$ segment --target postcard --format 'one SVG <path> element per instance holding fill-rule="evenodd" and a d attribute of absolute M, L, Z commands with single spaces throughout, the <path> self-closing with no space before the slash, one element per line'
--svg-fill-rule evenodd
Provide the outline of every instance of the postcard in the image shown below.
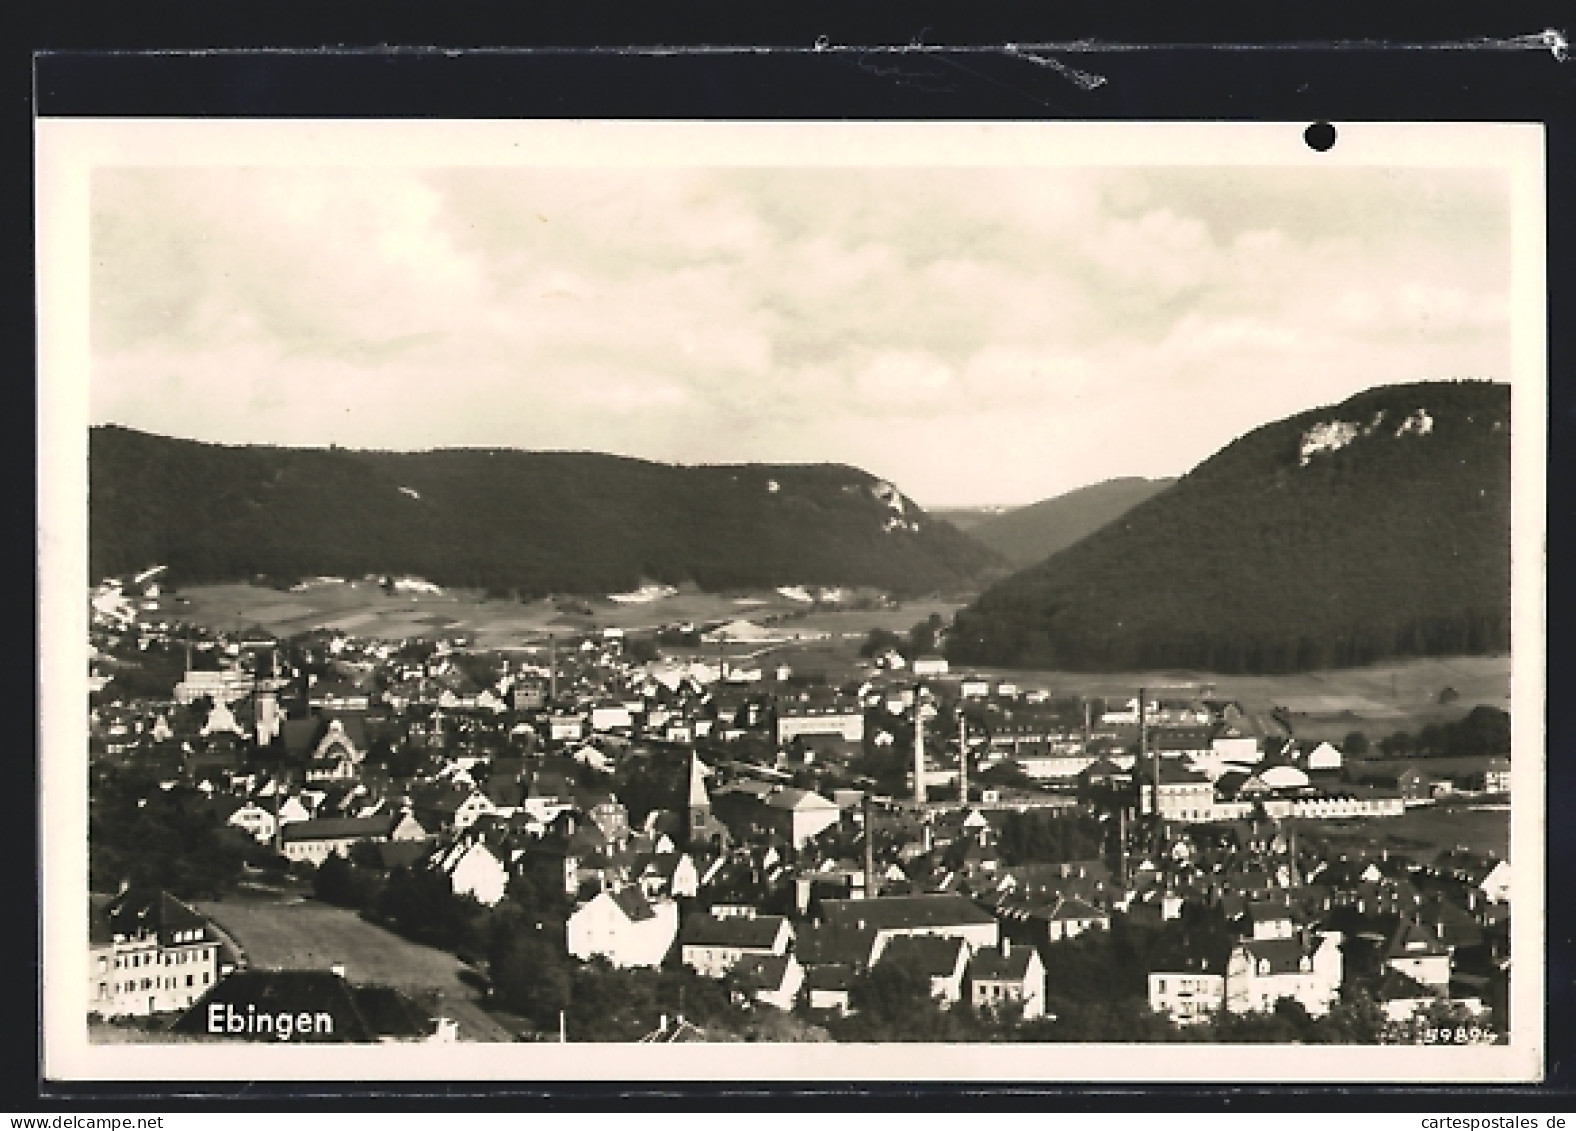
<path fill-rule="evenodd" d="M 1532 1081 L 1543 1076 L 1545 333 L 1543 130 L 1512 124 L 186 120 L 44 118 L 37 122 L 44 1069 L 55 1080 Z"/>

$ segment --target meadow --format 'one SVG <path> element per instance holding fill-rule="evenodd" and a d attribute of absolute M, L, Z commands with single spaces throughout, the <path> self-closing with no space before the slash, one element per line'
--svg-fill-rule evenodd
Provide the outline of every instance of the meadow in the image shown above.
<path fill-rule="evenodd" d="M 360 918 L 355 912 L 298 897 L 279 900 L 232 899 L 196 903 L 197 910 L 217 923 L 243 950 L 252 968 L 324 970 L 341 963 L 350 982 L 395 986 L 435 1013 L 456 1020 L 463 1040 L 508 1041 L 513 1036 L 475 1000 L 476 994 L 459 977 L 467 968 L 454 955 L 408 941 Z"/>

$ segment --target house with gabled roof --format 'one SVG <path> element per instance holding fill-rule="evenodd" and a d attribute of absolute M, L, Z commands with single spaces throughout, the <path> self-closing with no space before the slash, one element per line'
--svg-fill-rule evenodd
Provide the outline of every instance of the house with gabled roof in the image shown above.
<path fill-rule="evenodd" d="M 604 890 L 577 907 L 566 922 L 566 945 L 570 954 L 584 962 L 600 956 L 617 968 L 659 966 L 672 948 L 678 933 L 678 905 L 670 900 L 648 900 L 637 886 L 627 886 L 614 891 Z"/>
<path fill-rule="evenodd" d="M 919 935 L 960 938 L 975 946 L 995 946 L 999 940 L 999 927 L 996 918 L 962 894 L 946 893 L 878 897 L 853 900 L 823 900 L 820 905 L 822 921 L 837 928 L 858 930 L 873 929 L 876 934 L 876 957 L 887 942 L 896 937 Z"/>
<path fill-rule="evenodd" d="M 186 904 L 160 889 L 127 888 L 114 897 L 92 896 L 89 904 L 88 1011 L 101 1017 L 144 1016 L 187 1008 L 213 985 L 219 977 L 220 942 L 217 933 L 207 919 Z"/>
<path fill-rule="evenodd" d="M 1426 986 L 1445 989 L 1449 986 L 1454 948 L 1445 942 L 1436 928 L 1419 917 L 1401 917 L 1388 939 L 1384 953 L 1384 963 L 1387 968 L 1396 970 Z"/>
<path fill-rule="evenodd" d="M 750 1000 L 771 1006 L 784 1011 L 792 1010 L 805 980 L 804 968 L 793 953 L 778 954 L 749 954 L 742 957 L 729 971 L 731 980 L 738 992 L 748 996 Z"/>
<path fill-rule="evenodd" d="M 793 927 L 786 917 L 777 915 L 739 914 L 718 915 L 713 911 L 686 916 L 681 926 L 680 939 L 682 962 L 703 976 L 720 977 L 747 955 L 778 956 L 786 953 L 794 938 Z"/>
<path fill-rule="evenodd" d="M 387 841 L 397 819 L 392 813 L 367 818 L 337 817 L 311 819 L 282 825 L 279 832 L 282 853 L 292 861 L 304 860 L 318 866 L 333 853 L 348 858 L 352 846 L 363 841 L 375 843 Z"/>
<path fill-rule="evenodd" d="M 226 977 L 176 1021 L 171 1031 L 182 1035 L 222 1040 L 304 1043 L 452 1042 L 457 1036 L 454 1023 L 432 1017 L 394 986 L 355 986 L 334 970 L 243 970 Z"/>
<path fill-rule="evenodd" d="M 1294 999 L 1312 1016 L 1324 1016 L 1338 997 L 1343 969 L 1340 932 L 1305 932 L 1290 938 L 1246 939 L 1238 942 L 1232 951 L 1225 970 L 1224 1005 L 1231 1013 L 1270 1012 L 1282 997 Z"/>
<path fill-rule="evenodd" d="M 969 959 L 967 974 L 969 1000 L 977 1009 L 1020 1010 L 1023 1020 L 1032 1020 L 1045 1014 L 1045 968 L 1037 948 L 1031 945 L 1015 945 L 1004 936 L 999 946 L 977 948 Z"/>
<path fill-rule="evenodd" d="M 485 906 L 495 906 L 506 894 L 509 878 L 507 863 L 481 838 L 464 838 L 437 852 L 430 861 L 430 865 L 445 875 L 449 882 L 453 893 L 458 896 L 470 896 Z"/>
<path fill-rule="evenodd" d="M 949 1006 L 961 1000 L 963 995 L 963 983 L 971 951 L 969 943 L 964 938 L 929 935 L 902 935 L 890 938 L 880 950 L 873 964 L 878 967 L 884 964 L 904 964 L 921 971 L 929 977 L 931 996 Z"/>

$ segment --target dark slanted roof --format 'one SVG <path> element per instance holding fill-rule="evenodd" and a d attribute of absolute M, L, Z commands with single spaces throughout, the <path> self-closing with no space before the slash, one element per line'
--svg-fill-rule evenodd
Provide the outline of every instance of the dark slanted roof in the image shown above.
<path fill-rule="evenodd" d="M 145 888 L 129 888 L 108 904 L 104 911 L 110 932 L 128 937 L 156 934 L 161 945 L 174 945 L 176 933 L 197 931 L 197 940 L 214 938 L 206 919 L 184 903 L 162 890 Z"/>
<path fill-rule="evenodd" d="M 777 990 L 782 987 L 786 977 L 790 959 L 788 955 L 764 955 L 753 954 L 744 956 L 731 969 L 730 974 L 735 983 L 743 990 Z"/>
<path fill-rule="evenodd" d="M 1434 957 L 1451 954 L 1451 949 L 1442 939 L 1438 931 L 1431 925 L 1416 919 L 1402 918 L 1390 936 L 1385 954 L 1386 958 L 1407 958 Z"/>
<path fill-rule="evenodd" d="M 366 818 L 343 817 L 333 818 L 318 818 L 284 824 L 280 838 L 287 843 L 314 840 L 365 839 L 385 838 L 391 833 L 399 815 L 385 813 Z"/>
<path fill-rule="evenodd" d="M 853 983 L 854 971 L 852 965 L 832 963 L 806 967 L 805 986 L 807 990 L 837 991 L 847 991 Z"/>
<path fill-rule="evenodd" d="M 378 985 L 352 986 L 356 1005 L 368 1025 L 380 1038 L 419 1039 L 426 1037 L 434 1030 L 433 1019 L 424 1013 L 414 1001 L 394 987 Z"/>
<path fill-rule="evenodd" d="M 966 952 L 967 945 L 963 939 L 934 936 L 898 936 L 890 940 L 883 949 L 876 965 L 899 963 L 911 965 L 934 977 L 949 976 L 958 969 L 960 950 Z"/>
<path fill-rule="evenodd" d="M 114 897 L 100 893 L 89 893 L 89 906 L 90 946 L 108 946 L 112 941 L 113 933 L 108 911 Z"/>
<path fill-rule="evenodd" d="M 824 923 L 803 925 L 796 934 L 795 951 L 801 963 L 809 967 L 828 965 L 861 966 L 867 963 L 874 946 L 877 932 L 874 928 L 839 927 Z"/>
<path fill-rule="evenodd" d="M 1245 940 L 1240 945 L 1254 961 L 1255 966 L 1262 961 L 1268 961 L 1270 975 L 1299 972 L 1302 959 L 1310 953 L 1301 938 L 1267 940 Z"/>
<path fill-rule="evenodd" d="M 985 924 L 994 924 L 995 918 L 966 897 L 958 894 L 903 895 L 854 900 L 825 900 L 821 903 L 824 919 L 828 924 L 839 927 L 857 927 L 861 924 L 878 929 L 904 929 Z"/>
<path fill-rule="evenodd" d="M 769 915 L 753 916 L 720 916 L 704 913 L 688 916 L 683 923 L 680 936 L 682 945 L 767 950 L 772 949 L 785 921 L 783 916 Z"/>
<path fill-rule="evenodd" d="M 969 964 L 968 977 L 975 982 L 1006 982 L 1021 983 L 1027 975 L 1034 950 L 1031 946 L 1010 947 L 1005 955 L 1000 947 L 981 948 L 974 953 Z"/>
<path fill-rule="evenodd" d="M 638 922 L 656 917 L 655 912 L 641 891 L 635 887 L 624 887 L 610 896 L 631 922 Z"/>
<path fill-rule="evenodd" d="M 1374 997 L 1381 1002 L 1401 1000 L 1433 999 L 1443 996 L 1440 992 L 1424 985 L 1408 975 L 1392 967 L 1386 967 L 1375 985 Z"/>

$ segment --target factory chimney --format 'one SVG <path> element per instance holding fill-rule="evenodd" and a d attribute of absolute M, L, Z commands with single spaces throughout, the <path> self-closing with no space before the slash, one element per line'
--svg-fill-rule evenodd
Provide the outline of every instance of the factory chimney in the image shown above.
<path fill-rule="evenodd" d="M 967 807 L 969 801 L 968 776 L 967 720 L 960 701 L 959 708 L 959 800 L 960 806 Z"/>
<path fill-rule="evenodd" d="M 923 806 L 926 802 L 926 790 L 924 778 L 923 723 L 921 686 L 916 683 L 914 704 L 915 724 L 913 747 L 914 798 L 916 804 Z"/>
<path fill-rule="evenodd" d="M 866 898 L 875 898 L 877 894 L 874 855 L 874 805 L 872 793 L 867 789 L 862 799 L 864 830 L 864 874 Z"/>
<path fill-rule="evenodd" d="M 557 690 L 556 643 L 555 635 L 549 634 L 549 676 L 550 680 L 549 699 L 549 705 L 556 705 L 558 695 Z"/>

